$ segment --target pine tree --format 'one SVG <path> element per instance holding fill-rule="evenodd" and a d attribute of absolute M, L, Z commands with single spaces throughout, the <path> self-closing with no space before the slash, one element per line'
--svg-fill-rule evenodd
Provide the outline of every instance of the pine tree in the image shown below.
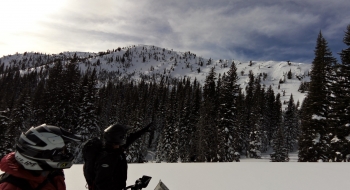
<path fill-rule="evenodd" d="M 171 91 L 169 99 L 169 103 L 167 111 L 167 116 L 166 125 L 163 132 L 164 133 L 163 138 L 163 150 L 165 154 L 166 160 L 166 161 L 171 163 L 179 161 L 178 160 L 178 145 L 177 147 L 178 141 L 178 133 L 177 112 L 176 89 L 174 86 Z"/>
<path fill-rule="evenodd" d="M 140 105 L 138 111 L 138 119 L 140 124 L 142 124 L 140 129 L 144 126 L 149 124 L 152 120 L 152 110 L 150 110 L 149 105 L 149 101 L 151 96 L 149 90 L 149 84 L 143 80 L 139 83 L 138 87 L 139 105 Z M 138 140 L 140 141 L 140 145 L 138 153 L 138 160 L 139 162 L 143 162 L 147 153 L 150 143 L 150 133 L 148 133 L 144 135 Z"/>
<path fill-rule="evenodd" d="M 197 125 L 199 121 L 200 115 L 201 104 L 202 96 L 202 89 L 198 82 L 195 80 L 193 83 L 193 91 L 194 91 L 192 104 L 191 107 L 192 107 L 190 115 L 190 121 L 189 123 L 191 131 L 190 132 L 190 161 L 192 162 L 196 160 L 197 158 L 197 142 L 198 144 L 196 137 L 198 129 Z"/>
<path fill-rule="evenodd" d="M 286 147 L 289 152 L 293 151 L 295 146 L 298 139 L 299 133 L 299 124 L 296 106 L 295 106 L 294 102 L 293 95 L 291 94 L 287 108 L 287 109 L 284 115 L 284 124 L 285 130 L 284 134 L 285 134 Z"/>
<path fill-rule="evenodd" d="M 216 90 L 217 90 L 215 81 L 216 79 L 216 74 L 214 66 L 207 75 L 203 89 L 203 99 L 201 108 L 200 119 L 197 125 L 197 130 L 198 130 L 196 139 L 197 143 L 197 157 L 198 161 L 206 161 L 211 162 L 217 160 L 217 149 L 218 139 L 216 125 L 217 105 L 217 101 Z"/>
<path fill-rule="evenodd" d="M 44 100 L 43 103 L 44 103 L 42 109 L 45 116 L 43 122 L 47 124 L 56 125 L 57 125 L 60 120 L 60 116 L 64 109 L 65 108 L 61 106 L 61 102 L 63 98 L 64 87 L 63 84 L 63 65 L 61 61 L 56 61 L 53 67 L 49 70 L 49 74 L 45 88 Z"/>
<path fill-rule="evenodd" d="M 158 105 L 156 105 L 158 111 L 155 115 L 155 119 L 157 123 L 158 127 L 156 131 L 158 134 L 155 138 L 159 140 L 158 141 L 156 156 L 156 161 L 159 162 L 164 161 L 166 160 L 165 153 L 163 150 L 165 146 L 164 141 L 165 143 L 166 136 L 166 132 L 167 132 L 165 127 L 167 120 L 165 116 L 166 112 L 166 106 L 167 108 L 169 98 L 168 97 L 168 93 L 169 89 L 165 82 L 164 78 L 162 78 L 159 85 L 158 96 L 157 94 L 158 100 L 155 102 L 158 102 Z"/>
<path fill-rule="evenodd" d="M 268 150 L 270 143 L 269 139 L 268 138 L 268 131 L 265 129 L 267 128 L 266 125 L 267 124 L 266 119 L 267 119 L 265 114 L 267 110 L 267 95 L 265 91 L 265 89 L 264 87 L 261 91 L 261 93 L 260 104 L 262 113 L 260 114 L 260 118 L 261 117 L 259 122 L 261 123 L 262 141 L 261 151 L 264 152 L 265 152 Z"/>
<path fill-rule="evenodd" d="M 11 113 L 10 120 L 6 132 L 6 136 L 4 140 L 3 141 L 4 147 L 6 147 L 8 151 L 12 151 L 15 150 L 15 146 L 17 138 L 21 133 L 26 131 L 30 126 L 30 121 L 32 114 L 30 96 L 29 89 L 25 88 L 22 92 L 20 96 L 17 100 L 13 109 Z"/>
<path fill-rule="evenodd" d="M 62 77 L 62 95 L 60 101 L 60 109 L 59 116 L 57 113 L 57 125 L 59 126 L 63 126 L 67 129 L 70 130 L 74 129 L 75 126 L 77 126 L 76 118 L 78 117 L 79 113 L 79 87 L 81 80 L 81 76 L 80 71 L 77 65 L 72 63 L 70 64 L 65 65 L 65 69 L 63 70 Z"/>
<path fill-rule="evenodd" d="M 287 162 L 289 161 L 288 152 L 288 148 L 286 148 L 286 144 L 283 127 L 279 127 L 276 134 L 275 138 L 273 141 L 273 148 L 274 152 L 270 154 L 272 163 L 273 162 Z"/>
<path fill-rule="evenodd" d="M 243 127 L 244 135 L 247 138 L 244 140 L 245 144 L 245 148 L 247 157 L 249 156 L 250 144 L 250 139 L 249 139 L 254 129 L 255 125 L 254 121 L 252 119 L 253 112 L 254 106 L 253 100 L 254 90 L 254 83 L 255 79 L 254 75 L 252 71 L 250 71 L 249 74 L 249 81 L 247 86 L 246 87 L 245 92 L 246 90 L 245 105 L 245 118 L 244 120 L 245 122 Z"/>
<path fill-rule="evenodd" d="M 16 102 L 10 118 L 11 120 L 10 126 L 11 130 L 10 130 L 13 136 L 16 136 L 22 132 L 25 132 L 30 126 L 30 119 L 32 114 L 30 96 L 29 89 L 27 88 L 22 91 L 22 92 L 19 98 Z"/>
<path fill-rule="evenodd" d="M 247 139 L 246 143 L 246 150 L 250 152 L 248 156 L 250 155 L 256 158 L 260 158 L 259 154 L 263 151 L 267 151 L 268 141 L 269 143 L 268 136 L 269 135 L 268 130 L 269 130 L 268 119 L 266 116 L 267 112 L 267 97 L 268 97 L 265 93 L 265 89 L 260 85 L 261 80 L 260 76 L 254 77 L 253 71 L 249 71 L 249 81 L 246 90 L 245 108 L 246 112 L 245 123 L 245 128 L 244 128 L 246 136 L 249 136 L 250 139 Z"/>
<path fill-rule="evenodd" d="M 251 117 L 252 122 L 254 126 L 259 126 L 258 129 L 260 130 L 258 134 L 260 134 L 261 143 L 259 147 L 260 147 L 259 151 L 261 152 L 265 152 L 267 150 L 268 144 L 267 134 L 264 129 L 267 128 L 263 125 L 265 124 L 264 118 L 264 114 L 267 106 L 266 105 L 265 91 L 263 87 L 262 89 L 261 83 L 261 79 L 259 75 L 258 77 L 256 77 L 254 82 L 253 101 L 253 107 Z"/>
<path fill-rule="evenodd" d="M 346 161 L 346 157 L 350 154 L 350 150 L 346 147 L 350 147 L 350 142 L 346 137 L 350 135 L 350 72 L 350 25 L 348 25 L 344 36 L 343 41 L 348 47 L 347 49 L 343 49 L 340 54 L 342 63 L 337 66 L 335 71 L 336 75 L 336 81 L 332 85 L 332 92 L 333 98 L 331 103 L 332 109 L 332 113 L 330 114 L 331 122 L 332 133 L 334 133 L 334 137 L 331 141 L 331 159 L 334 161 Z"/>
<path fill-rule="evenodd" d="M 333 83 L 330 81 L 332 69 L 336 62 L 336 61 L 328 47 L 328 44 L 320 32 L 318 36 L 315 51 L 315 57 L 312 64 L 312 69 L 310 83 L 310 87 L 308 95 L 308 99 L 305 110 L 308 114 L 302 119 L 302 134 L 301 141 L 313 141 L 311 142 L 300 142 L 301 146 L 299 148 L 299 161 L 316 161 L 320 159 L 324 161 L 329 161 L 330 155 L 330 139 L 332 139 L 329 123 L 331 91 L 329 85 Z"/>
<path fill-rule="evenodd" d="M 280 95 L 281 94 L 277 93 L 274 104 L 273 105 L 273 113 L 272 124 L 274 128 L 274 130 L 272 134 L 272 139 L 275 139 L 275 137 L 279 127 L 282 125 L 282 104 L 280 100 Z"/>
<path fill-rule="evenodd" d="M 95 105 L 97 97 L 95 96 L 97 95 L 96 88 L 96 72 L 95 70 L 91 71 L 93 72 L 87 71 L 83 78 L 80 89 L 81 95 L 80 99 L 81 101 L 79 105 L 79 115 L 76 128 L 74 129 L 78 134 L 82 136 L 84 140 L 97 136 L 101 136 L 101 130 L 99 124 L 98 126 L 96 111 L 96 107 Z M 92 134 L 91 131 L 95 131 Z"/>
<path fill-rule="evenodd" d="M 252 129 L 249 136 L 250 140 L 249 151 L 249 157 L 252 158 L 260 159 L 261 157 L 261 151 L 262 139 L 262 135 L 261 131 L 262 131 L 260 126 L 259 124 L 261 123 L 256 123 L 254 127 Z"/>
<path fill-rule="evenodd" d="M 7 111 L 0 111 L 0 138 L 2 139 L 2 143 L 0 147 L 0 156 L 1 158 L 5 155 L 13 151 L 13 140 L 15 137 L 8 133 L 10 125 L 9 125 L 11 121 L 9 117 L 9 110 L 5 110 Z"/>
<path fill-rule="evenodd" d="M 179 129 L 179 156 L 181 160 L 181 162 L 189 162 L 191 159 L 191 143 L 193 143 L 192 138 L 194 132 L 193 130 L 193 126 L 191 117 L 193 117 L 192 112 L 193 107 L 192 100 L 192 88 L 190 85 L 190 80 L 188 79 L 185 86 L 182 92 L 186 92 L 187 93 L 183 94 L 178 93 L 179 99 L 182 95 L 184 98 L 184 104 L 183 108 L 180 108 Z"/>
<path fill-rule="evenodd" d="M 43 80 L 40 80 L 35 90 L 34 91 L 32 98 L 32 112 L 33 116 L 31 121 L 31 125 L 36 126 L 46 122 L 45 120 L 46 114 L 45 105 L 46 107 L 45 97 L 46 91 L 45 84 L 45 80 L 41 79 Z"/>
<path fill-rule="evenodd" d="M 274 120 L 274 115 L 275 97 L 274 92 L 271 86 L 270 85 L 266 93 L 266 109 L 264 112 L 264 127 L 265 127 L 264 131 L 266 131 L 268 140 L 269 142 L 272 140 L 273 134 L 276 130 L 276 126 Z"/>
<path fill-rule="evenodd" d="M 292 79 L 292 75 L 291 68 L 289 72 L 288 70 L 287 77 L 288 79 Z"/>
<path fill-rule="evenodd" d="M 126 158 L 127 156 L 127 161 L 130 163 L 143 163 L 145 160 L 145 156 L 147 152 L 147 143 L 148 134 L 144 135 L 137 140 L 128 148 Z M 135 118 L 132 123 L 133 128 L 131 132 L 135 132 L 143 128 L 142 121 L 143 123 L 144 119 L 139 113 L 135 113 L 136 120 Z"/>
<path fill-rule="evenodd" d="M 312 113 L 309 108 L 308 97 L 306 96 L 303 102 L 300 110 L 301 128 L 299 139 L 299 148 L 298 161 L 303 162 L 317 162 L 318 160 L 317 153 L 317 151 L 314 145 L 317 139 L 316 138 L 316 131 L 314 128 L 308 127 L 311 119 Z"/>
<path fill-rule="evenodd" d="M 222 84 L 220 89 L 219 98 L 219 115 L 217 125 L 218 134 L 219 150 L 218 154 L 220 158 L 218 159 L 221 161 L 228 162 L 232 162 L 235 158 L 234 143 L 239 141 L 238 139 L 234 139 L 234 133 L 236 133 L 237 125 L 237 98 L 240 91 L 239 84 L 237 84 L 239 79 L 237 73 L 237 69 L 234 62 L 231 65 L 230 69 L 225 76 L 225 73 L 222 79 Z"/>
<path fill-rule="evenodd" d="M 247 142 L 249 137 L 248 137 L 245 131 L 246 123 L 247 123 L 245 119 L 246 119 L 245 112 L 246 112 L 245 107 L 244 96 L 242 92 L 240 91 L 237 97 L 237 124 L 234 135 L 234 150 L 239 153 L 243 152 L 244 148 L 245 150 L 246 140 Z"/>
<path fill-rule="evenodd" d="M 97 105 L 98 103 L 97 113 L 99 121 L 99 125 L 103 127 L 104 126 L 108 126 L 113 124 L 116 123 L 116 100 L 118 100 L 116 97 L 116 93 L 115 88 L 113 83 L 109 80 L 106 85 L 105 85 L 98 90 L 98 95 L 99 99 L 96 101 L 98 101 Z"/>
<path fill-rule="evenodd" d="M 23 86 L 21 83 L 20 72 L 18 71 L 8 71 L 7 73 L 2 76 L 2 84 L 0 94 L 1 97 L 0 102 L 1 109 L 8 109 L 12 110 L 13 107 L 15 103 L 16 98 L 18 98 L 19 93 L 22 86 Z"/>
<path fill-rule="evenodd" d="M 150 134 L 149 145 L 150 146 L 149 149 L 153 151 L 156 151 L 157 144 L 159 135 L 158 131 L 160 127 L 158 125 L 157 117 L 159 101 L 158 92 L 160 90 L 158 85 L 154 82 L 151 82 L 150 87 L 149 93 L 150 95 L 150 99 L 148 102 L 149 109 L 151 113 L 152 111 L 151 115 L 152 121 L 153 121 L 155 130 Z"/>

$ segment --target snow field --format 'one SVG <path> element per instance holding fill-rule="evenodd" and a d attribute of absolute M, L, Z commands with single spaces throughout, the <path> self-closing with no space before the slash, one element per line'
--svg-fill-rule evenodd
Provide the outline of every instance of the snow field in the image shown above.
<path fill-rule="evenodd" d="M 145 190 L 153 190 L 161 179 L 170 190 L 232 190 L 236 189 L 253 190 L 316 190 L 347 189 L 350 185 L 349 174 L 350 168 L 350 164 L 344 163 L 297 163 L 295 162 L 283 163 L 261 162 L 257 160 L 256 162 L 209 163 L 163 163 L 129 164 L 129 171 L 127 184 L 130 185 L 143 175 L 148 175 L 153 177 L 149 185 Z M 67 190 L 81 190 L 85 189 L 85 181 L 82 172 L 82 165 L 74 165 L 71 169 L 65 170 Z"/>

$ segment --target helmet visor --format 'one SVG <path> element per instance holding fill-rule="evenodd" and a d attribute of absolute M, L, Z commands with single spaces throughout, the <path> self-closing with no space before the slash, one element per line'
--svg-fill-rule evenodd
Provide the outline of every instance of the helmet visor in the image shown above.
<path fill-rule="evenodd" d="M 38 150 L 33 148 L 29 146 L 26 146 L 24 147 L 19 144 L 17 144 L 17 150 L 22 154 L 32 158 L 41 159 L 47 159 L 51 160 L 55 162 L 69 162 L 73 160 L 74 158 L 73 154 L 71 154 L 68 150 L 66 146 L 65 146 L 62 148 L 50 150 Z"/>
<path fill-rule="evenodd" d="M 56 149 L 52 151 L 52 155 L 50 159 L 55 162 L 71 162 L 74 158 L 73 153 L 72 155 L 69 151 L 68 153 L 68 150 L 66 146 L 61 149 Z"/>

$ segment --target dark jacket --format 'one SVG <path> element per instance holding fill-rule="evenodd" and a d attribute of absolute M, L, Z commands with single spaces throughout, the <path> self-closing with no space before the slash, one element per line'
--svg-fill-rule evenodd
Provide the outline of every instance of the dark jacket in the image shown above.
<path fill-rule="evenodd" d="M 63 170 L 58 170 L 53 173 L 52 171 L 50 175 L 40 175 L 39 173 L 35 173 L 35 175 L 33 171 L 30 171 L 26 170 L 16 161 L 14 152 L 13 152 L 3 157 L 0 163 L 0 169 L 4 172 L 14 176 L 17 177 L 27 180 L 33 189 L 37 187 L 46 180 L 47 177 L 50 176 L 50 180 L 43 186 L 41 190 L 65 190 L 66 188 L 64 178 Z M 4 182 L 0 184 L 0 189 L 3 190 L 20 190 L 22 189 L 13 184 L 6 182 Z"/>
<path fill-rule="evenodd" d="M 128 168 L 127 163 L 126 156 L 124 152 L 131 144 L 139 138 L 146 132 L 148 131 L 150 126 L 148 126 L 134 133 L 132 133 L 127 137 L 126 144 L 121 147 L 117 149 L 105 148 L 101 155 L 97 158 L 96 165 L 96 174 L 94 182 L 95 182 L 95 190 L 123 190 L 126 186 L 127 176 L 127 172 Z"/>
<path fill-rule="evenodd" d="M 101 155 L 98 158 L 96 162 L 96 173 L 95 182 L 96 190 L 120 190 L 124 188 L 125 188 L 126 184 L 127 176 L 127 170 L 128 168 L 125 154 L 123 149 L 119 148 L 120 149 L 115 149 L 107 150 L 103 151 Z"/>

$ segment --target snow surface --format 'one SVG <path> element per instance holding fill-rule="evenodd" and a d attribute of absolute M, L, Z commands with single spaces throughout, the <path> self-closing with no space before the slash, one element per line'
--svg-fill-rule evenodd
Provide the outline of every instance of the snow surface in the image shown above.
<path fill-rule="evenodd" d="M 145 190 L 153 190 L 160 180 L 171 190 L 232 190 L 236 189 L 247 190 L 315 190 L 348 189 L 350 186 L 349 174 L 350 168 L 350 164 L 346 163 L 298 163 L 296 153 L 290 155 L 290 162 L 286 163 L 273 163 L 269 161 L 269 156 L 265 154 L 261 159 L 250 159 L 242 158 L 241 162 L 223 163 L 156 163 L 134 164 L 129 164 L 128 180 L 126 184 L 130 185 L 134 184 L 135 180 L 145 175 L 150 175 L 152 179 L 149 185 Z M 70 169 L 65 170 L 67 190 L 81 190 L 85 189 L 85 182 L 82 171 L 82 165 L 75 165 Z"/>
<path fill-rule="evenodd" d="M 244 190 L 317 190 L 348 189 L 350 186 L 349 174 L 350 168 L 350 164 L 346 163 L 303 163 L 297 162 L 297 152 L 290 154 L 290 162 L 280 163 L 274 162 L 270 162 L 268 154 L 263 154 L 261 159 L 252 159 L 242 158 L 241 162 L 221 163 L 155 163 L 133 164 L 128 164 L 129 168 L 127 185 L 131 185 L 144 174 L 152 177 L 150 184 L 143 190 L 154 190 L 160 179 L 170 190 L 233 190 L 237 189 Z M 64 170 L 65 174 L 67 190 L 84 190 L 86 183 L 83 174 L 82 164 L 77 164 L 68 169 Z"/>

